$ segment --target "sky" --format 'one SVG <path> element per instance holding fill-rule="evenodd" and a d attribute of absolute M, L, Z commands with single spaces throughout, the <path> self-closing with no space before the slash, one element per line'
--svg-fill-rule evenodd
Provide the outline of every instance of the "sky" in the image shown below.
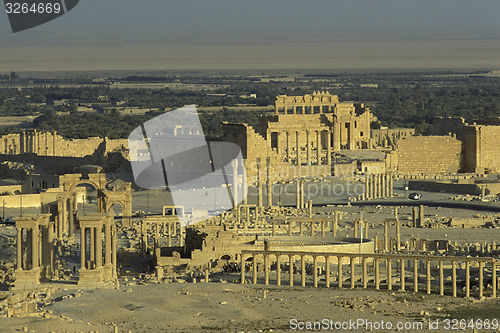
<path fill-rule="evenodd" d="M 5 12 L 0 12 L 0 71 L 17 70 L 164 69 L 265 68 L 338 68 L 441 67 L 500 68 L 500 1 L 492 0 L 348 0 L 201 0 L 80 0 L 79 4 L 67 14 L 40 26 L 13 34 Z"/>

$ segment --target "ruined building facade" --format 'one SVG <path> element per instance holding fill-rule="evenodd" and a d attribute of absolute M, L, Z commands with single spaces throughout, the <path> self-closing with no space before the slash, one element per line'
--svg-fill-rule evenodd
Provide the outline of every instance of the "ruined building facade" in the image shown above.
<path fill-rule="evenodd" d="M 5 135 L 0 138 L 0 154 L 11 155 L 16 155 L 28 153 L 32 153 L 41 156 L 77 157 L 94 156 L 102 156 L 113 151 L 127 148 L 128 144 L 128 139 L 113 139 L 94 137 L 83 139 L 65 139 L 56 132 L 42 132 L 35 130 L 28 130 L 18 134 L 13 134 Z"/>
<path fill-rule="evenodd" d="M 257 174 L 258 170 L 270 165 L 274 176 L 281 177 L 329 174 L 331 170 L 331 152 L 343 149 L 362 149 L 371 148 L 370 129 L 370 124 L 373 118 L 370 110 L 361 103 L 339 102 L 338 96 L 323 92 L 316 92 L 311 95 L 299 96 L 278 95 L 275 100 L 275 115 L 261 115 L 259 132 L 246 124 L 239 124 L 223 123 L 224 141 L 236 143 L 241 147 L 243 156 L 246 161 L 248 175 L 253 177 Z"/>

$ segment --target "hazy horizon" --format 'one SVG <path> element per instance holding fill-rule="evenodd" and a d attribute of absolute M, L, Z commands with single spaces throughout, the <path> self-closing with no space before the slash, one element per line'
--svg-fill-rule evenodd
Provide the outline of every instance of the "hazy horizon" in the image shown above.
<path fill-rule="evenodd" d="M 237 2 L 227 0 L 167 2 L 160 0 L 152 0 L 140 3 L 136 0 L 82 1 L 70 12 L 55 20 L 29 30 L 12 34 L 5 11 L 0 14 L 0 72 L 19 71 L 92 70 L 267 69 L 331 69 L 445 68 L 500 69 L 500 2 L 481 0 L 472 2 L 463 0 L 423 0 L 418 2 L 399 0 L 354 0 L 349 2 L 329 0 L 288 0 Z"/>

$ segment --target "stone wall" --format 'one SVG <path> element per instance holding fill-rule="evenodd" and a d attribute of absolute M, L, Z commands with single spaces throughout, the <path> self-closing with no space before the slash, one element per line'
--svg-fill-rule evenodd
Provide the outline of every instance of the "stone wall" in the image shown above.
<path fill-rule="evenodd" d="M 401 128 L 391 129 L 386 128 L 382 129 L 370 129 L 371 136 L 371 140 L 373 147 L 384 147 L 391 146 L 397 144 L 398 140 L 409 137 L 413 136 L 415 133 L 415 129 L 407 128 Z"/>
<path fill-rule="evenodd" d="M 0 154 L 11 155 L 17 155 L 27 153 L 33 153 L 40 156 L 78 157 L 93 156 L 104 156 L 111 152 L 128 147 L 128 139 L 118 139 L 114 140 L 106 138 L 93 137 L 86 139 L 66 139 L 54 132 L 39 132 L 35 130 L 31 130 L 22 133 L 5 135 L 0 138 Z"/>
<path fill-rule="evenodd" d="M 500 126 L 474 125 L 468 125 L 464 127 L 465 137 L 464 162 L 464 172 L 489 173 L 495 173 L 500 172 Z"/>
<path fill-rule="evenodd" d="M 399 141 L 394 151 L 389 154 L 387 159 L 386 170 L 390 172 L 401 173 L 413 173 L 436 174 L 457 173 L 461 168 L 461 159 L 462 143 L 453 137 L 445 136 L 422 136 L 420 137 L 412 137 Z"/>

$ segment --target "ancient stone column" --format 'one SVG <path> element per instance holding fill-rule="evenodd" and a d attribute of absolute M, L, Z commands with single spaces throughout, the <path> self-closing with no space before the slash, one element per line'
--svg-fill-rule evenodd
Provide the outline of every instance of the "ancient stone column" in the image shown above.
<path fill-rule="evenodd" d="M 112 252 L 112 271 L 113 279 L 117 280 L 117 235 L 116 230 L 114 227 L 112 230 L 112 242 L 111 246 Z"/>
<path fill-rule="evenodd" d="M 365 174 L 364 183 L 365 181 L 365 198 L 366 200 L 370 200 L 370 198 L 369 193 L 370 189 L 369 174 Z"/>
<path fill-rule="evenodd" d="M 32 237 L 33 239 L 33 231 L 31 228 L 27 228 L 26 248 L 26 264 L 25 269 L 29 269 L 28 270 L 33 268 L 32 264 L 33 258 L 33 251 L 32 246 L 33 242 Z"/>
<path fill-rule="evenodd" d="M 334 132 L 333 149 L 336 151 L 340 150 L 341 146 L 341 132 L 340 134 L 341 127 L 341 123 L 337 120 L 339 119 L 335 119 L 334 128 Z"/>
<path fill-rule="evenodd" d="M 400 233 L 400 224 L 399 220 L 396 220 L 396 233 L 397 243 L 396 248 L 397 246 L 397 251 L 399 251 L 401 250 Z"/>
<path fill-rule="evenodd" d="M 479 298 L 481 299 L 483 296 L 483 292 L 484 286 L 483 281 L 484 269 L 484 263 L 485 262 L 481 261 L 479 263 L 479 284 L 478 282 L 479 288 Z"/>
<path fill-rule="evenodd" d="M 415 293 L 418 292 L 418 270 L 417 259 L 413 259 L 414 277 L 414 291 Z"/>
<path fill-rule="evenodd" d="M 64 219 L 63 217 L 62 198 L 57 198 L 58 209 L 57 222 L 57 236 L 58 240 L 62 240 L 63 230 L 63 223 Z"/>
<path fill-rule="evenodd" d="M 90 234 L 90 257 L 89 261 L 94 262 L 95 262 L 95 245 L 96 247 L 95 240 L 95 229 L 96 228 L 93 227 L 89 228 Z"/>
<path fill-rule="evenodd" d="M 496 263 L 495 259 L 492 263 L 492 298 L 496 298 L 497 294 L 497 280 L 496 267 Z"/>
<path fill-rule="evenodd" d="M 307 165 L 310 166 L 311 164 L 311 142 L 310 131 L 308 130 L 306 130 L 306 139 L 307 159 Z"/>
<path fill-rule="evenodd" d="M 300 209 L 300 196 L 301 198 L 300 189 L 301 191 L 300 181 L 298 180 L 296 180 L 296 209 Z"/>
<path fill-rule="evenodd" d="M 105 265 L 110 265 L 111 263 L 111 247 L 112 243 L 111 236 L 111 227 L 109 224 L 105 224 Z"/>
<path fill-rule="evenodd" d="M 23 245 L 22 233 L 23 229 L 18 227 L 17 230 L 17 269 L 20 270 L 22 269 L 23 253 L 22 249 Z"/>
<path fill-rule="evenodd" d="M 240 258 L 240 267 L 241 281 L 240 279 L 241 284 L 245 284 L 245 264 L 244 255 L 241 255 Z"/>
<path fill-rule="evenodd" d="M 56 156 L 57 156 L 57 152 L 56 148 L 57 150 L 57 145 L 56 141 L 57 131 L 53 131 L 53 154 L 51 155 Z"/>
<path fill-rule="evenodd" d="M 237 175 L 238 165 L 238 161 L 239 160 L 235 159 L 231 161 L 232 171 L 233 171 L 232 178 L 232 186 L 235 209 L 238 205 L 238 194 Z"/>
<path fill-rule="evenodd" d="M 102 227 L 97 227 L 95 233 L 96 231 L 96 268 L 101 268 L 102 266 Z"/>
<path fill-rule="evenodd" d="M 417 220 L 417 208 L 418 207 L 414 206 L 412 208 L 412 218 L 413 226 L 415 229 L 418 225 Z"/>
<path fill-rule="evenodd" d="M 265 281 L 265 285 L 268 285 L 269 283 L 269 256 L 266 252 L 264 255 L 264 263 Z"/>
<path fill-rule="evenodd" d="M 316 131 L 317 135 L 317 158 L 318 172 L 319 174 L 319 167 L 321 164 L 321 131 Z"/>
<path fill-rule="evenodd" d="M 51 222 L 49 223 L 48 232 L 48 256 L 49 271 L 51 277 L 53 275 L 54 267 L 54 231 L 55 223 Z"/>
<path fill-rule="evenodd" d="M 267 203 L 268 207 L 272 207 L 272 183 L 271 166 L 271 162 L 269 156 L 267 159 Z"/>
<path fill-rule="evenodd" d="M 426 261 L 426 278 L 427 290 L 427 294 L 431 294 L 431 274 L 430 265 L 430 261 L 428 258 Z"/>
<path fill-rule="evenodd" d="M 362 266 L 363 284 L 363 288 L 366 289 L 367 287 L 368 281 L 367 268 L 367 264 L 366 257 L 363 257 L 362 260 Z"/>
<path fill-rule="evenodd" d="M 380 285 L 379 266 L 379 260 L 381 260 L 377 257 L 375 257 L 375 264 L 374 262 L 375 268 L 375 287 L 378 291 L 380 289 Z"/>
<path fill-rule="evenodd" d="M 85 266 L 86 260 L 86 241 L 85 232 L 86 228 L 85 227 L 81 227 L 80 232 L 80 247 L 81 265 L 80 269 L 85 269 L 86 265 Z"/>
<path fill-rule="evenodd" d="M 296 108 L 298 107 L 294 106 L 293 107 L 293 113 L 295 116 L 296 112 Z"/>
<path fill-rule="evenodd" d="M 292 286 L 293 286 L 293 255 L 291 254 L 288 255 L 289 259 L 289 285 Z"/>
<path fill-rule="evenodd" d="M 389 196 L 391 197 L 395 196 L 393 194 L 393 175 L 391 174 L 389 174 Z"/>
<path fill-rule="evenodd" d="M 167 225 L 168 227 L 168 247 L 171 247 L 172 245 L 172 223 L 170 222 L 169 221 Z"/>
<path fill-rule="evenodd" d="M 394 218 L 397 219 L 398 219 L 398 207 L 396 206 L 394 206 Z"/>
<path fill-rule="evenodd" d="M 351 283 L 351 289 L 354 289 L 355 287 L 355 265 L 354 258 L 352 257 L 350 257 L 350 261 L 351 275 L 351 279 L 350 277 Z"/>
<path fill-rule="evenodd" d="M 262 204 L 263 200 L 262 198 L 263 196 L 263 177 L 261 169 L 260 157 L 257 161 L 258 165 L 258 189 L 257 187 L 258 195 L 258 207 L 262 207 L 263 203 Z"/>
<path fill-rule="evenodd" d="M 465 264 L 465 268 L 466 290 L 466 297 L 470 297 L 470 262 L 468 261 L 467 260 Z"/>
<path fill-rule="evenodd" d="M 456 282 L 457 284 L 456 266 L 456 261 L 454 260 L 452 260 L 452 291 L 453 297 L 457 297 L 457 287 Z"/>
<path fill-rule="evenodd" d="M 72 243 L 74 240 L 74 204 L 75 198 L 73 197 L 72 196 L 69 200 L 69 241 Z"/>
<path fill-rule="evenodd" d="M 388 221 L 385 221 L 384 224 L 384 246 L 386 254 L 388 251 L 389 253 L 389 248 L 388 231 Z"/>
<path fill-rule="evenodd" d="M 440 295 L 443 296 L 444 294 L 444 279 L 443 264 L 443 260 L 439 260 L 439 281 Z"/>
<path fill-rule="evenodd" d="M 392 258 L 387 258 L 387 276 L 388 290 L 392 290 Z"/>
<path fill-rule="evenodd" d="M 341 288 L 342 288 L 343 280 L 342 274 L 342 270 L 343 262 L 342 264 L 343 257 L 339 256 L 337 256 L 338 262 L 338 287 Z"/>
<path fill-rule="evenodd" d="M 330 256 L 325 256 L 325 279 L 326 287 L 329 288 L 330 286 L 330 271 L 329 260 Z"/>
<path fill-rule="evenodd" d="M 301 209 L 305 209 L 305 204 L 304 187 L 304 181 L 301 181 L 300 185 L 301 187 L 300 194 L 301 192 Z"/>
<path fill-rule="evenodd" d="M 419 205 L 419 214 L 418 223 L 417 227 L 420 228 L 422 228 L 424 219 L 424 207 L 423 205 Z"/>
<path fill-rule="evenodd" d="M 376 185 L 375 176 L 374 174 L 370 174 L 370 196 L 372 199 L 376 198 Z"/>
<path fill-rule="evenodd" d="M 401 291 L 405 291 L 405 259 L 403 258 L 401 259 L 400 260 L 400 289 Z"/>
<path fill-rule="evenodd" d="M 385 189 L 386 191 L 385 182 L 385 174 L 380 174 L 380 197 L 383 198 L 385 197 Z"/>
<path fill-rule="evenodd" d="M 328 170 L 329 176 L 331 173 L 331 134 L 332 134 L 330 130 L 328 130 L 327 133 L 327 160 Z"/>
<path fill-rule="evenodd" d="M 376 181 L 377 195 L 376 193 L 378 199 L 379 198 L 381 197 L 381 174 L 377 174 L 376 177 Z"/>
<path fill-rule="evenodd" d="M 287 148 L 287 162 L 290 163 L 291 163 L 290 155 L 291 150 L 290 133 L 289 131 L 286 131 Z M 295 111 L 295 106 L 294 109 Z"/>
<path fill-rule="evenodd" d="M 277 280 L 277 285 L 280 286 L 281 284 L 281 268 L 280 259 L 280 255 L 276 255 L 276 262 Z"/>
<path fill-rule="evenodd" d="M 300 132 L 298 131 L 296 131 L 296 154 L 297 156 L 296 165 L 299 166 L 301 165 L 300 156 L 300 147 L 299 136 Z"/>
<path fill-rule="evenodd" d="M 244 189 L 246 185 L 247 186 L 248 186 L 247 171 L 246 166 L 247 165 L 243 164 L 243 179 L 242 188 L 243 204 L 246 205 L 248 204 L 248 187 L 246 192 L 246 194 Z"/>
<path fill-rule="evenodd" d="M 338 221 L 339 212 L 335 211 L 334 220 L 332 226 L 332 236 L 335 237 L 336 237 L 336 233 Z"/>
<path fill-rule="evenodd" d="M 354 150 L 356 149 L 354 139 L 354 124 L 355 123 L 351 122 L 349 124 L 349 138 L 348 147 L 350 150 Z"/>

